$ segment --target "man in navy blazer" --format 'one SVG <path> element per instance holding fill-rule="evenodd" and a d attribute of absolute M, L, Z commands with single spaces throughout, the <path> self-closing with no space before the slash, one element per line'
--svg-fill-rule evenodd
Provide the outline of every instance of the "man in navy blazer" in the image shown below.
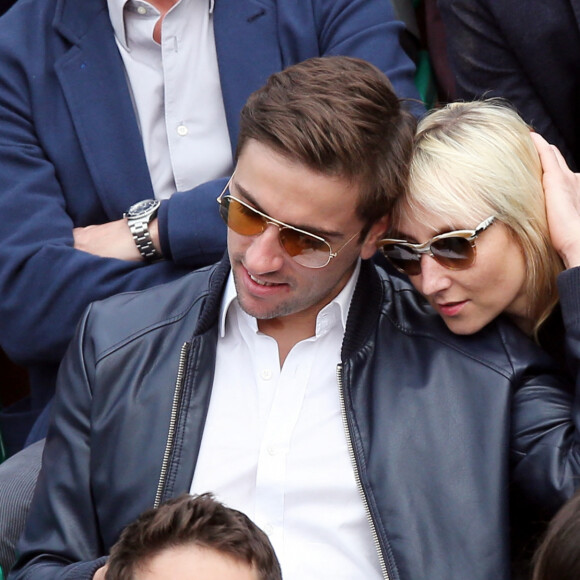
<path fill-rule="evenodd" d="M 53 395 L 57 368 L 83 310 L 90 302 L 121 292 L 141 289 L 175 279 L 190 270 L 218 260 L 225 248 L 225 229 L 216 210 L 215 199 L 225 181 L 203 183 L 191 190 L 179 192 L 161 203 L 152 235 L 165 260 L 150 263 L 99 256 L 97 251 L 80 251 L 77 236 L 78 228 L 117 222 L 129 244 L 134 244 L 123 214 L 134 203 L 155 197 L 130 88 L 109 15 L 107 0 L 20 0 L 0 21 L 0 236 L 0 345 L 12 359 L 28 368 L 31 381 L 31 401 L 19 414 L 4 413 L 0 427 L 12 450 L 20 447 L 31 423 Z M 213 10 L 213 23 L 222 94 L 232 149 L 238 138 L 238 113 L 251 92 L 262 85 L 271 73 L 312 56 L 340 54 L 359 57 L 371 61 L 388 75 L 400 97 L 417 97 L 413 83 L 414 66 L 397 42 L 402 25 L 395 21 L 389 0 L 214 0 L 206 0 Z"/>
<path fill-rule="evenodd" d="M 570 165 L 577 171 L 580 167 L 580 0 L 486 0 L 437 0 L 445 26 L 450 63 L 456 75 L 457 97 L 469 100 L 482 96 L 497 96 L 506 98 L 515 106 L 524 119 L 548 140 L 559 147 Z"/>

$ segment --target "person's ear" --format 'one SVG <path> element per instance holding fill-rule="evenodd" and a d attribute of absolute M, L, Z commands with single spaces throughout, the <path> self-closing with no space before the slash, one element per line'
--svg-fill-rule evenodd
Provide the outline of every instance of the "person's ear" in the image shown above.
<path fill-rule="evenodd" d="M 389 224 L 389 220 L 388 216 L 383 216 L 372 225 L 361 246 L 360 255 L 362 259 L 368 259 L 372 257 L 377 250 L 377 242 L 384 237 L 384 235 L 387 230 Z"/>

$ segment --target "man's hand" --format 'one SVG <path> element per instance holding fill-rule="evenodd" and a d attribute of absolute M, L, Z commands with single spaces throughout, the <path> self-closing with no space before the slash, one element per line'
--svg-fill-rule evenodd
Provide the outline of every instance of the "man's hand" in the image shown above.
<path fill-rule="evenodd" d="M 97 570 L 93 576 L 93 580 L 105 580 L 105 576 L 107 569 L 107 565 L 105 565 Z"/>
<path fill-rule="evenodd" d="M 129 261 L 142 261 L 143 259 L 136 245 L 125 218 L 100 225 L 93 225 L 85 227 L 73 228 L 74 245 L 75 249 L 87 252 L 101 257 L 112 258 Z M 157 218 L 149 223 L 149 231 L 155 247 L 160 251 Z"/>
<path fill-rule="evenodd" d="M 545 196 L 546 210 L 552 244 L 561 257 L 567 268 L 580 266 L 580 175 L 571 171 L 559 150 L 536 133 L 530 133 L 540 157 L 543 169 L 543 184 Z"/>

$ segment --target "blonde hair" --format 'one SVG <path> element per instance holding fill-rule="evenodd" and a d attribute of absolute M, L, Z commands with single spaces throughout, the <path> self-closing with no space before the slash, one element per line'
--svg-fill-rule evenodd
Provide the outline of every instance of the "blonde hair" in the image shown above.
<path fill-rule="evenodd" d="M 419 123 L 415 139 L 408 190 L 393 211 L 393 226 L 406 215 L 427 212 L 448 223 L 451 228 L 457 225 L 457 219 L 475 224 L 492 215 L 505 226 L 522 251 L 526 269 L 525 291 L 529 301 L 526 317 L 533 323 L 533 334 L 536 338 L 538 330 L 558 301 L 556 278 L 563 268 L 562 262 L 551 244 L 547 222 L 542 184 L 542 169 L 538 154 L 530 137 L 530 129 L 514 110 L 498 98 L 481 101 L 452 103 L 430 113 Z"/>

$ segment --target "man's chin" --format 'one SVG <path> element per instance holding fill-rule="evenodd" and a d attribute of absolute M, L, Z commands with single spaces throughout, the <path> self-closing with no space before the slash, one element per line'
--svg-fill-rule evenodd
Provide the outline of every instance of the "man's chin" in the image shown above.
<path fill-rule="evenodd" d="M 247 314 L 259 320 L 271 320 L 291 314 L 284 307 L 274 308 L 261 308 L 257 306 L 249 304 L 238 296 L 238 301 L 242 310 Z"/>

